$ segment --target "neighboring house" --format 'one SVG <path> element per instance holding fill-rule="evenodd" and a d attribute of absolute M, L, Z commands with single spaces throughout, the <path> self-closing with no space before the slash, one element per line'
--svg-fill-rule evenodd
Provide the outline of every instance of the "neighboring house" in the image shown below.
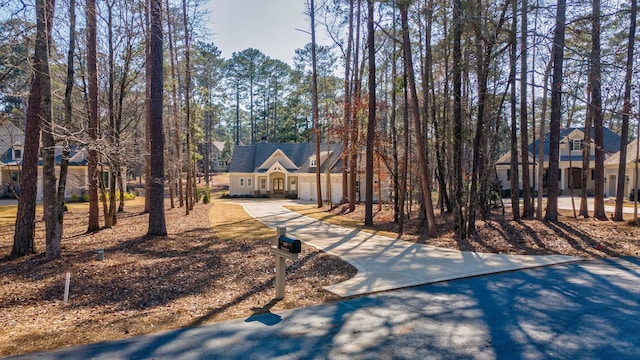
<path fill-rule="evenodd" d="M 13 197 L 20 192 L 19 186 L 20 172 L 22 161 L 22 156 L 24 137 L 24 133 L 10 123 L 0 124 L 0 185 L 0 198 L 5 197 Z M 65 198 L 69 199 L 74 194 L 80 196 L 88 190 L 88 166 L 87 153 L 86 149 L 75 148 L 71 150 L 68 171 Z M 43 200 L 42 177 L 42 160 L 40 160 L 38 170 L 37 195 L 37 200 Z M 59 173 L 59 167 L 62 157 L 62 146 L 56 146 L 55 151 L 56 177 Z M 103 177 L 105 186 L 108 190 L 112 183 L 106 168 Z"/>
<path fill-rule="evenodd" d="M 582 172 L 582 153 L 584 134 L 584 128 L 572 128 L 568 129 L 561 129 L 559 153 L 559 190 L 561 194 L 568 194 L 570 189 L 581 190 L 582 186 L 581 176 Z M 507 152 L 496 161 L 496 170 L 499 183 L 502 190 L 510 190 L 511 173 L 510 168 L 511 152 Z M 619 150 L 621 140 L 619 135 L 604 127 L 604 142 L 605 162 Z M 531 176 L 530 183 L 534 187 L 534 178 L 537 182 L 538 161 L 537 163 L 540 140 L 535 141 L 528 146 L 530 171 Z M 593 141 L 593 129 L 590 149 L 589 164 L 586 188 L 587 192 L 593 194 L 595 186 L 595 147 Z M 549 134 L 547 133 L 542 143 L 544 151 L 544 161 L 542 165 L 545 170 L 543 186 L 546 190 L 547 172 L 549 164 Z M 518 157 L 518 187 L 522 190 L 522 172 L 521 155 L 519 150 Z M 605 183 L 605 193 L 610 188 L 609 184 Z M 532 171 L 535 166 L 536 174 Z M 607 177 L 604 182 L 608 182 Z"/>
<path fill-rule="evenodd" d="M 321 188 L 323 201 L 327 201 L 329 192 L 333 203 L 340 204 L 342 197 L 342 175 L 343 165 L 341 144 L 322 144 L 320 148 L 320 164 L 316 164 L 315 143 L 259 143 L 254 145 L 244 146 L 239 145 L 235 146 L 229 169 L 230 186 L 229 194 L 233 196 L 241 196 L 248 195 L 255 196 L 296 198 L 313 201 L 317 201 L 316 178 L 316 168 L 320 165 L 321 179 Z M 377 202 L 380 195 L 384 201 L 388 199 L 389 185 L 385 177 L 379 176 L 384 179 L 374 194 L 373 202 Z M 357 186 L 358 200 L 364 200 L 364 186 Z M 363 180 L 357 182 L 364 184 L 364 174 L 359 174 L 359 178 Z"/>
<path fill-rule="evenodd" d="M 212 171 L 217 172 L 224 172 L 228 170 L 228 164 L 226 160 L 223 160 L 223 154 L 225 146 L 225 142 L 219 141 L 213 141 L 211 148 L 211 155 Z"/>
<path fill-rule="evenodd" d="M 12 197 L 15 192 L 19 192 L 19 169 L 17 165 L 22 161 L 24 138 L 24 133 L 12 123 L 5 121 L 0 124 L 0 198 L 5 197 Z"/>
<path fill-rule="evenodd" d="M 636 188 L 640 189 L 640 180 L 636 171 L 636 166 L 640 160 L 638 156 L 639 139 L 636 139 L 628 144 L 626 151 L 625 181 L 624 192 L 624 196 L 628 197 L 632 189 Z M 607 181 L 605 190 L 609 196 L 616 196 L 618 172 L 618 168 L 620 160 L 620 153 L 618 152 L 605 160 L 605 178 Z"/>

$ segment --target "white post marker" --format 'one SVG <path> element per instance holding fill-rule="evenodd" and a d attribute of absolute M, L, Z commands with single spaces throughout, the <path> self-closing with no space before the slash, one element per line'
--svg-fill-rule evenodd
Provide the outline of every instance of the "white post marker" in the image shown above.
<path fill-rule="evenodd" d="M 67 306 L 69 294 L 70 280 L 70 272 L 67 272 L 66 275 L 65 284 L 64 295 L 63 304 Z"/>
<path fill-rule="evenodd" d="M 271 253 L 275 256 L 276 264 L 276 294 L 275 299 L 283 299 L 285 291 L 286 263 L 286 259 L 294 260 L 298 258 L 298 253 L 294 253 L 284 250 L 278 248 L 278 244 L 280 236 L 285 236 L 286 232 L 286 227 L 277 227 L 277 233 L 276 238 L 274 244 L 270 249 Z"/>

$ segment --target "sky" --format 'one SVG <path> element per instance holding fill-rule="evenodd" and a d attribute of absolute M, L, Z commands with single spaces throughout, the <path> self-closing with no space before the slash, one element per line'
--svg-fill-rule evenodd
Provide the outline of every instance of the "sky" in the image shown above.
<path fill-rule="evenodd" d="M 206 7 L 209 12 L 207 27 L 212 34 L 208 41 L 212 41 L 221 51 L 224 58 L 230 58 L 233 52 L 238 52 L 251 47 L 259 50 L 268 56 L 288 63 L 292 65 L 295 49 L 304 47 L 311 39 L 309 34 L 299 30 L 309 31 L 310 23 L 308 17 L 304 13 L 306 6 L 306 0 L 210 0 Z"/>

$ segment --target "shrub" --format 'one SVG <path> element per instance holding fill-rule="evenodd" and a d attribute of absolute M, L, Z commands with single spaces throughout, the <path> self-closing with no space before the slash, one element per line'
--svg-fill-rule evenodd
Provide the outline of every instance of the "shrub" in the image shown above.
<path fill-rule="evenodd" d="M 79 197 L 78 195 L 74 193 L 74 194 L 71 195 L 71 199 L 69 199 L 73 202 L 77 202 L 79 201 Z"/>
<path fill-rule="evenodd" d="M 204 191 L 204 193 L 202 199 L 203 204 L 208 204 L 210 201 L 210 195 L 209 191 Z"/>
<path fill-rule="evenodd" d="M 90 200 L 89 197 L 88 193 L 83 193 L 82 196 L 82 200 L 86 202 L 88 202 Z"/>

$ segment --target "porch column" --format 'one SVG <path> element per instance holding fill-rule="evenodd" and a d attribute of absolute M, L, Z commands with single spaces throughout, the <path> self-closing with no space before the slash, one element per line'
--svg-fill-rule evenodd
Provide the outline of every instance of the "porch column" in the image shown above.
<path fill-rule="evenodd" d="M 567 169 L 565 168 L 566 169 L 561 169 L 560 174 L 561 175 L 560 178 L 559 190 L 565 190 L 566 175 Z"/>

